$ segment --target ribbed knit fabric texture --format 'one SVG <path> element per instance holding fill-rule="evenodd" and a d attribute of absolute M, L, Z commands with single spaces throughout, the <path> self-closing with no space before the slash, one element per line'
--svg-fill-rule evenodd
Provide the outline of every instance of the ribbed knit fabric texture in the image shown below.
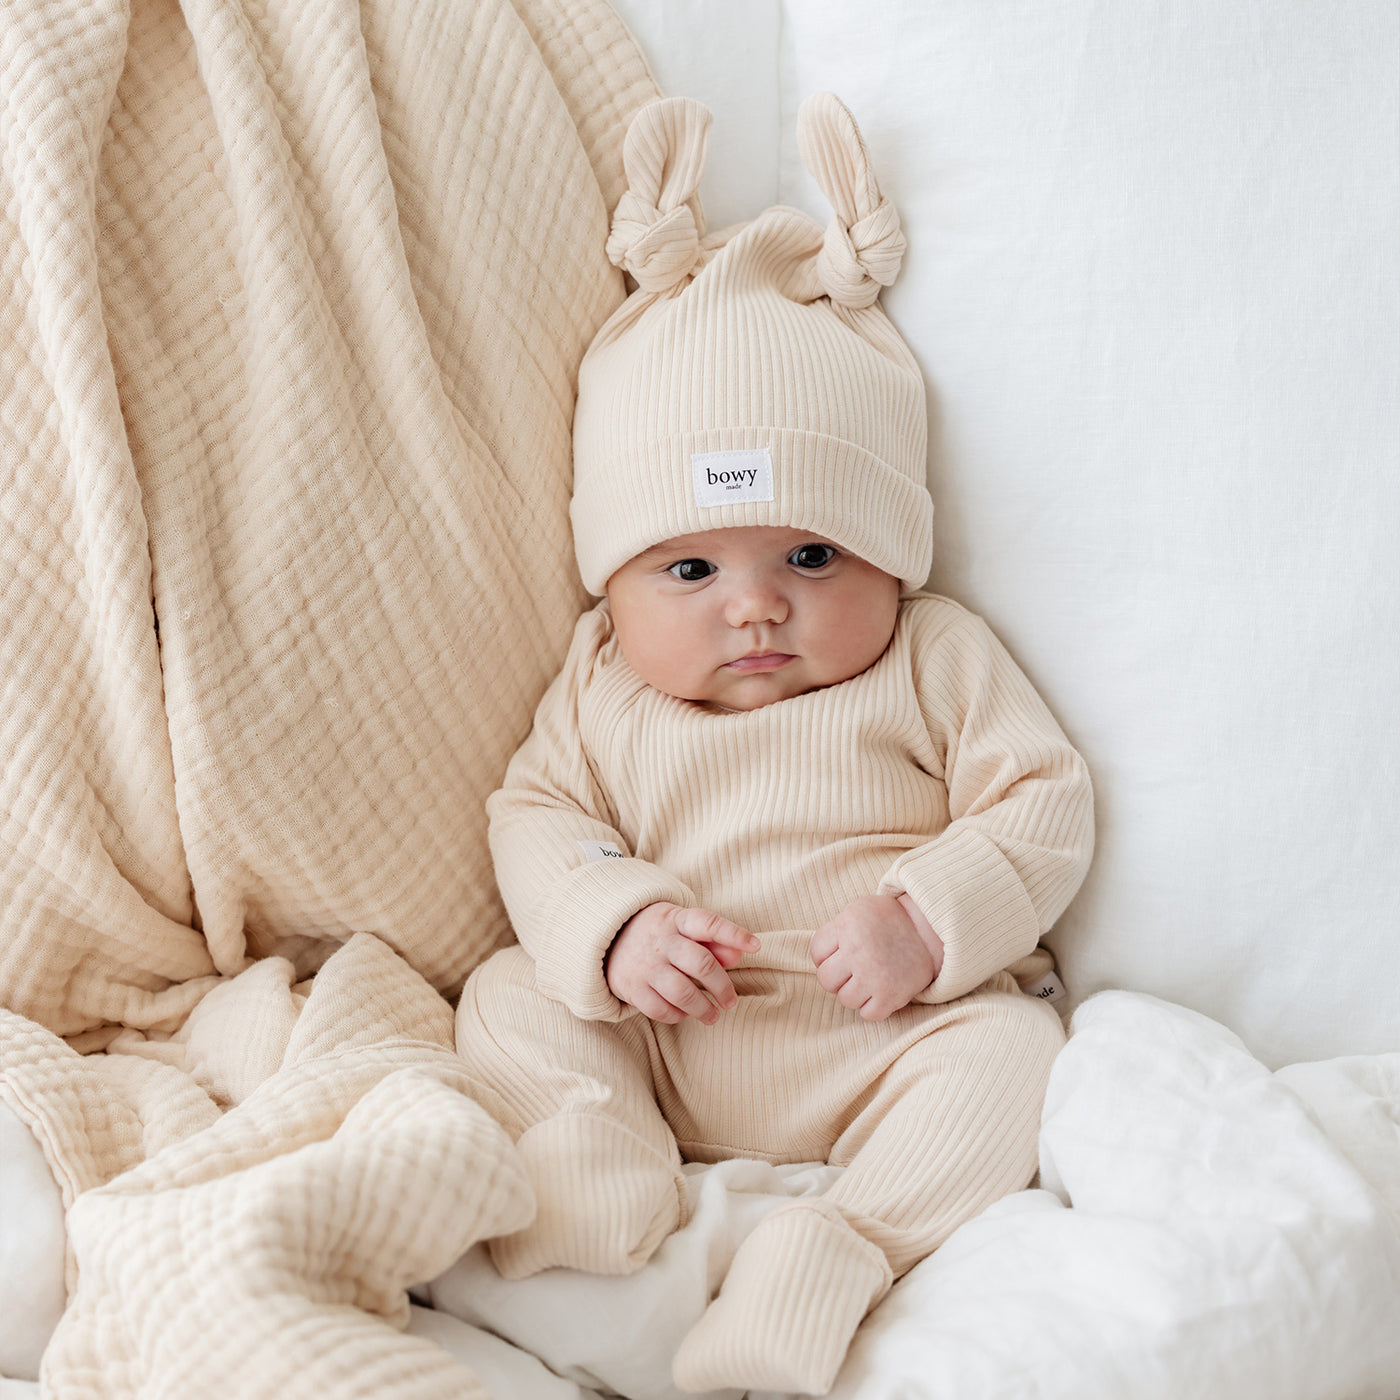
<path fill-rule="evenodd" d="M 1054 1011 L 1018 991 L 1014 973 L 1078 887 L 1092 847 L 1092 798 L 1085 767 L 1038 696 L 983 622 L 950 600 L 925 595 L 902 602 L 892 641 L 874 665 L 851 679 L 747 712 L 732 713 L 668 696 L 644 684 L 619 652 L 606 602 L 580 620 L 566 665 L 537 710 L 535 726 L 488 805 L 498 878 L 523 947 L 501 951 L 468 980 L 457 1015 L 458 1048 L 499 1096 L 541 1207 L 533 1223 L 492 1248 L 500 1268 L 518 1275 L 564 1263 L 616 1273 L 637 1267 L 671 1223 L 679 1162 L 747 1155 L 778 1162 L 830 1160 L 848 1168 L 818 1209 L 779 1214 L 742 1247 L 724 1290 L 677 1355 L 676 1383 L 695 1391 L 730 1386 L 824 1393 L 862 1316 L 886 1285 L 989 1203 L 1031 1179 L 1044 1083 L 1064 1035 Z M 739 1000 L 715 1025 L 655 1023 L 613 997 L 604 977 L 604 956 L 621 924 L 646 904 L 662 899 L 713 910 L 753 930 L 763 945 L 730 972 Z M 942 972 L 914 1002 L 881 1022 L 866 1021 L 819 986 L 810 956 L 810 934 L 857 897 L 908 892 L 945 941 Z M 594 1229 L 601 1215 L 613 1225 L 606 1241 Z"/>
<path fill-rule="evenodd" d="M 1007 972 L 991 978 L 981 990 L 944 1005 L 912 1005 L 881 1022 L 867 1022 L 822 989 L 811 972 L 740 965 L 732 974 L 739 1002 L 711 1028 L 690 1018 L 674 1026 L 655 1023 L 630 1008 L 616 1020 L 583 1020 L 542 991 L 534 963 L 522 948 L 499 952 L 469 979 L 457 1015 L 457 1043 L 514 1138 L 539 1208 L 524 1229 L 489 1244 L 498 1268 L 513 1278 L 561 1265 L 617 1275 L 639 1269 L 664 1235 L 679 1224 L 680 1163 L 746 1156 L 776 1162 L 829 1161 L 847 1168 L 832 1187 L 785 1228 L 759 1232 L 742 1246 L 716 1306 L 677 1357 L 677 1380 L 694 1388 L 824 1389 L 860 1319 L 887 1286 L 993 1201 L 1026 1185 L 1035 1171 L 1040 1111 L 1050 1067 L 1065 1038 L 1055 1010 L 1020 992 Z"/>
<path fill-rule="evenodd" d="M 820 1395 L 830 1389 L 858 1323 L 890 1287 L 891 1273 L 881 1253 L 848 1229 L 835 1211 L 824 1211 L 822 1201 L 783 1207 L 763 1220 L 739 1248 L 718 1298 L 682 1342 L 673 1365 L 678 1388 L 701 1393 L 735 1386 Z"/>
<path fill-rule="evenodd" d="M 694 196 L 703 168 L 710 113 L 694 102 L 673 98 L 642 109 L 629 132 L 625 151 L 629 188 L 615 215 L 608 252 L 639 281 L 638 289 L 600 331 L 581 366 L 575 425 L 574 538 L 583 581 L 598 595 L 615 569 L 654 543 L 688 533 L 737 525 L 788 525 L 828 537 L 916 589 L 928 577 L 933 504 L 926 487 L 926 394 L 919 366 L 875 299 L 881 286 L 894 281 L 905 246 L 896 213 L 880 194 L 864 143 L 849 113 L 830 93 L 806 101 L 798 122 L 804 156 L 836 209 L 827 231 L 798 210 L 777 206 L 741 228 L 705 240 Z"/>
<path fill-rule="evenodd" d="M 945 942 L 944 970 L 923 999 L 940 1003 L 960 996 L 1030 954 L 1084 877 L 1092 844 L 1092 797 L 1085 766 L 1024 676 L 982 621 L 947 599 L 927 597 L 904 601 L 892 642 L 874 667 L 846 682 L 743 714 L 718 713 L 647 688 L 620 656 L 605 603 L 580 620 L 567 663 L 540 706 L 531 736 L 512 761 L 503 787 L 488 803 L 497 876 L 519 938 L 539 966 L 540 986 L 583 1017 L 615 1016 L 620 1006 L 603 981 L 603 955 L 622 922 L 653 900 L 709 908 L 751 929 L 764 945 L 746 964 L 810 972 L 809 934 L 861 895 L 909 892 Z M 592 859 L 580 842 L 611 843 L 629 859 Z"/>

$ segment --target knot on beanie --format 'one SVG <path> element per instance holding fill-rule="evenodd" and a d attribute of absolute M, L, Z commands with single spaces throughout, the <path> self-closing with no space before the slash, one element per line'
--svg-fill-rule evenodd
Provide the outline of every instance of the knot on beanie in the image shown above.
<path fill-rule="evenodd" d="M 798 120 L 798 143 L 804 164 L 822 189 L 834 211 L 817 262 L 817 276 L 824 292 L 836 303 L 855 309 L 873 305 L 882 288 L 896 281 L 906 246 L 896 209 L 881 195 L 866 144 L 849 110 L 831 93 L 816 93 L 803 103 Z"/>
<path fill-rule="evenodd" d="M 873 304 L 883 287 L 892 284 L 897 278 L 906 246 L 897 211 L 887 199 L 882 199 L 877 209 L 849 226 L 835 215 L 827 226 L 817 265 L 817 275 L 823 289 L 832 300 L 849 307 L 860 308 Z"/>
<path fill-rule="evenodd" d="M 612 263 L 630 273 L 644 292 L 660 292 L 675 286 L 694 270 L 699 254 L 700 236 L 692 210 L 684 204 L 664 213 L 629 189 L 622 197 L 615 212 L 606 251 Z"/>
<path fill-rule="evenodd" d="M 690 99 L 674 98 L 652 103 L 640 111 L 628 130 L 623 154 L 628 186 L 615 210 L 606 251 L 611 262 L 631 274 L 644 293 L 659 293 L 679 286 L 696 269 L 704 227 L 703 214 L 696 194 L 707 156 L 712 114 L 701 104 Z"/>

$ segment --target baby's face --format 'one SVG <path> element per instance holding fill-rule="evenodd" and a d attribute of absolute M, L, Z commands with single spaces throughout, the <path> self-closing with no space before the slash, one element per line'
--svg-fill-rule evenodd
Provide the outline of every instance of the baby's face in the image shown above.
<path fill-rule="evenodd" d="M 816 535 L 778 527 L 733 527 L 684 536 L 655 546 L 627 563 L 608 580 L 607 593 L 619 644 L 626 660 L 645 682 L 668 695 L 746 712 L 851 678 L 871 666 L 884 651 L 895 629 L 900 585 L 897 579 Z"/>

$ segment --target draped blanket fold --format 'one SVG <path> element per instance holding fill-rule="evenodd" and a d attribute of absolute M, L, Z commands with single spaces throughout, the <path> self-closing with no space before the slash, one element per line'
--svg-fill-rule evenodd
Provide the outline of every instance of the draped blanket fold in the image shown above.
<path fill-rule="evenodd" d="M 70 1309 L 45 1367 L 52 1394 L 215 1394 L 238 1372 L 238 1394 L 469 1394 L 469 1380 L 401 1335 L 404 1285 L 443 1266 L 440 1255 L 528 1210 L 509 1157 L 452 1053 L 443 1000 L 509 931 L 491 878 L 481 809 L 564 653 L 580 604 L 568 529 L 570 422 L 577 360 L 624 290 L 603 252 L 628 118 L 656 92 L 632 41 L 602 0 L 320 0 L 0 0 L 0 1004 L 0 1095 L 36 1133 L 69 1205 Z M 187 1355 L 217 1299 L 227 1349 Z M 195 1251 L 206 1283 L 187 1287 Z"/>

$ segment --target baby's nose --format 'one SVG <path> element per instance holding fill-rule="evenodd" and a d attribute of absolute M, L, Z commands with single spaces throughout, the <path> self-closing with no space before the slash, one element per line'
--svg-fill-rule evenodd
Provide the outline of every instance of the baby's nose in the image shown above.
<path fill-rule="evenodd" d="M 765 622 L 777 624 L 786 620 L 789 608 L 785 592 L 773 583 L 763 579 L 748 579 L 736 585 L 728 602 L 726 613 L 730 625 L 737 627 Z"/>

